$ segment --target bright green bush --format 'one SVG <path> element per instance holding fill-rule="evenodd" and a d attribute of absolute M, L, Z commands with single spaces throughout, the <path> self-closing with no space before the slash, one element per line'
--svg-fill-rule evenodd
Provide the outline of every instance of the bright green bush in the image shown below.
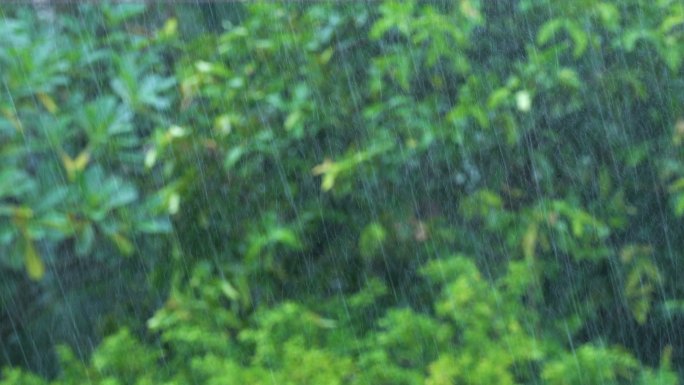
<path fill-rule="evenodd" d="M 485 280 L 470 258 L 458 256 L 435 261 L 427 265 L 424 272 L 439 293 L 434 313 L 422 314 L 410 309 L 391 309 L 372 326 L 357 328 L 348 320 L 327 319 L 304 306 L 289 302 L 255 313 L 244 327 L 238 328 L 230 321 L 209 320 L 192 308 L 195 303 L 212 302 L 211 295 L 201 294 L 186 302 L 171 300 L 150 322 L 152 329 L 162 333 L 162 345 L 145 346 L 124 329 L 105 339 L 93 354 L 87 366 L 75 359 L 68 348 L 60 348 L 63 375 L 54 384 L 78 384 L 86 378 L 94 384 L 178 384 L 194 382 L 212 384 L 266 383 L 369 384 L 533 383 L 541 380 L 549 384 L 601 383 L 676 384 L 678 379 L 669 369 L 668 358 L 658 370 L 645 369 L 624 349 L 588 343 L 567 351 L 563 341 L 543 335 L 544 324 L 529 317 L 535 313 L 520 306 L 522 292 L 511 290 L 510 284 L 526 274 L 516 267 L 495 282 Z M 3 384 L 44 383 L 31 375 L 8 369 Z M 226 282 L 213 282 L 204 285 L 218 288 Z M 183 321 L 163 324 L 161 317 Z M 343 340 L 335 335 L 351 333 Z"/>
<path fill-rule="evenodd" d="M 680 274 L 684 173 L 681 145 L 684 134 L 684 6 L 676 1 L 485 2 L 462 0 L 327 4 L 258 3 L 169 8 L 118 5 L 54 7 L 55 23 L 41 23 L 28 7 L 3 6 L 0 27 L 0 77 L 4 89 L 0 103 L 0 262 L 5 284 L 0 290 L 2 358 L 9 364 L 1 383 L 44 383 L 41 379 L 15 367 L 20 364 L 53 377 L 53 383 L 151 384 L 224 383 L 399 384 L 676 384 L 684 368 Z M 190 30 L 200 15 L 223 14 L 223 23 Z M 44 358 L 55 352 L 60 363 L 52 369 Z M 91 354 L 90 341 L 106 337 Z M 53 319 L 65 326 L 52 331 Z"/>

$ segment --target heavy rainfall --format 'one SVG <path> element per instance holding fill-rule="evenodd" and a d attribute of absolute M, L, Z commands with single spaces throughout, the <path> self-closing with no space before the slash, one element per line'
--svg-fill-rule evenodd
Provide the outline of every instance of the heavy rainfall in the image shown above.
<path fill-rule="evenodd" d="M 236 1 L 124 2 L 28 0 L 0 4 L 0 385 L 183 385 L 187 384 L 240 385 L 524 385 L 676 385 L 684 378 L 684 7 L 682 0 L 532 0 Z"/>

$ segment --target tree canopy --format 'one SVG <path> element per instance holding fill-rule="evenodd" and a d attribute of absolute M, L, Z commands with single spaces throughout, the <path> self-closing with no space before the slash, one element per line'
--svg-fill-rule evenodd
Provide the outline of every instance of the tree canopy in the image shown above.
<path fill-rule="evenodd" d="M 684 287 L 680 278 L 684 256 L 684 3 L 676 0 L 384 1 L 376 2 L 262 2 L 191 4 L 138 3 L 0 5 L 0 367 L 0 384 L 339 384 L 436 385 L 459 384 L 677 384 L 684 371 Z"/>

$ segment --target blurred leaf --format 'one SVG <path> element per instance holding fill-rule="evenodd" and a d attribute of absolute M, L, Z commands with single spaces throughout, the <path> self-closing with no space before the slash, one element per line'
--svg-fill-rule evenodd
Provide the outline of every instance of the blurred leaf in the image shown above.
<path fill-rule="evenodd" d="M 368 259 L 374 256 L 381 248 L 387 236 L 385 229 L 380 223 L 374 222 L 365 226 L 361 233 L 358 246 L 361 254 L 364 258 Z"/>
<path fill-rule="evenodd" d="M 24 259 L 26 270 L 29 276 L 33 280 L 41 280 L 45 273 L 45 267 L 43 262 L 41 258 L 36 250 L 34 245 L 32 241 L 26 236 L 24 236 Z"/>
<path fill-rule="evenodd" d="M 86 223 L 77 233 L 76 239 L 75 250 L 77 255 L 81 256 L 85 256 L 91 252 L 94 244 L 95 236 L 93 227 L 90 223 Z"/>
<path fill-rule="evenodd" d="M 112 241 L 113 241 L 117 248 L 124 256 L 128 256 L 132 255 L 135 250 L 135 247 L 131 241 L 121 234 L 117 232 L 112 232 L 108 234 L 108 235 Z"/>

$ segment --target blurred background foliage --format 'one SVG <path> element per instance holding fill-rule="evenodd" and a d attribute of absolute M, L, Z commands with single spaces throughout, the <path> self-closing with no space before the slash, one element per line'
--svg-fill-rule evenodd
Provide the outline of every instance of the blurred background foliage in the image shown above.
<path fill-rule="evenodd" d="M 339 2 L 335 3 L 69 4 L 0 5 L 0 363 L 5 366 L 0 383 L 5 384 L 208 384 L 676 384 L 684 372 L 684 287 L 678 278 L 682 270 L 684 191 L 684 4 L 674 0 L 571 1 L 424 1 Z"/>

